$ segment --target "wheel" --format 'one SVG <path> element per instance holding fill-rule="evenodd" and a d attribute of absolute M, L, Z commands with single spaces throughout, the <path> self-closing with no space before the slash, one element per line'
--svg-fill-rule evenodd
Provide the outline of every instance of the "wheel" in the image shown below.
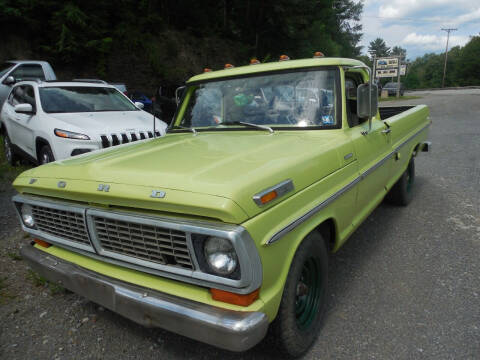
<path fill-rule="evenodd" d="M 12 147 L 12 145 L 9 137 L 7 133 L 5 133 L 3 138 L 4 152 L 7 163 L 12 166 L 15 166 L 19 158 L 15 153 Z"/>
<path fill-rule="evenodd" d="M 52 151 L 49 145 L 43 145 L 40 150 L 38 158 L 38 162 L 40 166 L 41 165 L 49 163 L 55 161 L 55 159 Z"/>
<path fill-rule="evenodd" d="M 415 171 L 414 158 L 412 157 L 409 163 L 407 168 L 400 178 L 392 188 L 387 196 L 387 201 L 395 205 L 406 206 L 411 202 L 413 196 L 412 191 L 413 186 L 415 177 Z"/>
<path fill-rule="evenodd" d="M 290 268 L 285 285 L 279 310 L 276 318 L 272 324 L 272 334 L 283 354 L 293 357 L 299 357 L 308 350 L 315 340 L 322 325 L 321 321 L 325 312 L 328 276 L 328 252 L 325 242 L 320 234 L 312 231 L 302 242 L 295 255 Z"/>
<path fill-rule="evenodd" d="M 400 97 L 401 95 L 403 98 L 404 94 L 404 91 L 401 91 L 400 93 Z"/>

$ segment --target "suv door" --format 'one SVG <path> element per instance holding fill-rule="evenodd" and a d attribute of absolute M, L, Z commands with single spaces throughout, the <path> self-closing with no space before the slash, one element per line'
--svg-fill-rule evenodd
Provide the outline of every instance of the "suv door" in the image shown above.
<path fill-rule="evenodd" d="M 11 141 L 15 145 L 32 157 L 36 158 L 34 142 L 34 133 L 32 127 L 32 123 L 34 122 L 35 114 L 16 113 L 13 106 L 20 104 L 32 104 L 33 112 L 36 113 L 36 103 L 34 89 L 32 85 L 17 85 L 12 90 L 12 92 L 5 105 L 5 114 L 8 122 L 7 127 Z"/>
<path fill-rule="evenodd" d="M 372 118 L 372 127 L 370 131 L 367 119 L 359 119 L 356 113 L 356 93 L 357 83 L 355 80 L 346 78 L 345 84 L 346 90 L 346 103 L 347 117 L 349 124 L 348 133 L 354 146 L 356 158 L 358 163 L 359 175 L 362 179 L 359 183 L 358 187 L 357 204 L 357 214 L 353 224 L 360 223 L 383 198 L 386 194 L 386 187 L 390 174 L 391 158 L 385 159 L 391 152 L 391 142 L 387 132 L 385 132 L 388 128 L 382 121 L 376 118 Z"/>

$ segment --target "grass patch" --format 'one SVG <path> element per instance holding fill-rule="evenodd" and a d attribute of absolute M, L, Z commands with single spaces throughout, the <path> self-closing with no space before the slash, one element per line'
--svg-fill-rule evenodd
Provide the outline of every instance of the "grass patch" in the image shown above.
<path fill-rule="evenodd" d="M 0 148 L 0 192 L 6 191 L 11 185 L 14 179 L 21 173 L 31 168 L 34 165 L 28 164 L 21 164 L 13 167 L 8 164 L 5 158 L 3 143 L 3 136 L 0 136 L 1 145 Z"/>
<path fill-rule="evenodd" d="M 11 253 L 7 253 L 7 256 L 13 260 L 16 261 L 20 261 L 24 259 L 18 254 L 13 252 L 9 252 Z"/>
<path fill-rule="evenodd" d="M 413 99 L 420 99 L 423 97 L 417 96 L 401 96 L 401 97 L 397 99 L 396 96 L 391 96 L 387 98 L 380 98 L 379 96 L 379 100 L 380 102 L 393 101 L 412 100 Z"/>
<path fill-rule="evenodd" d="M 59 284 L 54 283 L 50 282 L 46 279 L 35 272 L 33 270 L 29 269 L 27 273 L 27 279 L 28 279 L 37 287 L 44 287 L 49 289 L 51 295 L 55 295 L 60 293 L 64 293 L 66 292 L 64 287 Z"/>
<path fill-rule="evenodd" d="M 10 294 L 6 291 L 7 286 L 9 286 L 6 283 L 7 277 L 0 277 L 0 304 L 4 303 L 5 302 L 9 299 L 11 299 L 15 298 L 15 296 Z"/>

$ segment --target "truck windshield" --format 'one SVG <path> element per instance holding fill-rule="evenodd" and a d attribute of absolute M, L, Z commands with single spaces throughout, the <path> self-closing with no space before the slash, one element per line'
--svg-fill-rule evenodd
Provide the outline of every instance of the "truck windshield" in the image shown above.
<path fill-rule="evenodd" d="M 44 87 L 39 89 L 40 99 L 43 110 L 47 113 L 68 113 L 89 112 L 122 111 L 137 111 L 138 109 L 126 98 L 117 90 L 113 88 L 97 87 L 65 86 L 67 87 Z"/>
<path fill-rule="evenodd" d="M 337 70 L 312 70 L 300 72 L 279 73 L 268 75 L 254 76 L 208 82 L 189 86 L 184 97 L 186 104 L 185 111 L 180 111 L 181 120 L 175 124 L 179 127 L 218 129 L 224 129 L 229 125 L 241 122 L 272 127 L 303 128 L 331 128 L 337 125 L 336 107 L 337 93 Z"/>

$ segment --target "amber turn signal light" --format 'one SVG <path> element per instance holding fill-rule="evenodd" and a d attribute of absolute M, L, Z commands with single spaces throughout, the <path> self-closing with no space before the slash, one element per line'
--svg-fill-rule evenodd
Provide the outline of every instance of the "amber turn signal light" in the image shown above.
<path fill-rule="evenodd" d="M 242 295 L 243 294 L 237 294 L 222 290 L 212 288 L 210 291 L 213 299 L 219 301 L 236 305 L 243 306 L 248 306 L 254 302 L 259 296 L 259 289 L 258 289 L 251 293 Z"/>
<path fill-rule="evenodd" d="M 270 192 L 265 194 L 266 195 L 261 196 L 260 201 L 263 204 L 265 204 L 275 199 L 278 195 L 276 191 L 274 190 Z"/>
<path fill-rule="evenodd" d="M 37 238 L 33 239 L 34 242 L 40 246 L 47 248 L 51 246 L 51 244 L 44 241 L 40 239 L 35 239 Z"/>

